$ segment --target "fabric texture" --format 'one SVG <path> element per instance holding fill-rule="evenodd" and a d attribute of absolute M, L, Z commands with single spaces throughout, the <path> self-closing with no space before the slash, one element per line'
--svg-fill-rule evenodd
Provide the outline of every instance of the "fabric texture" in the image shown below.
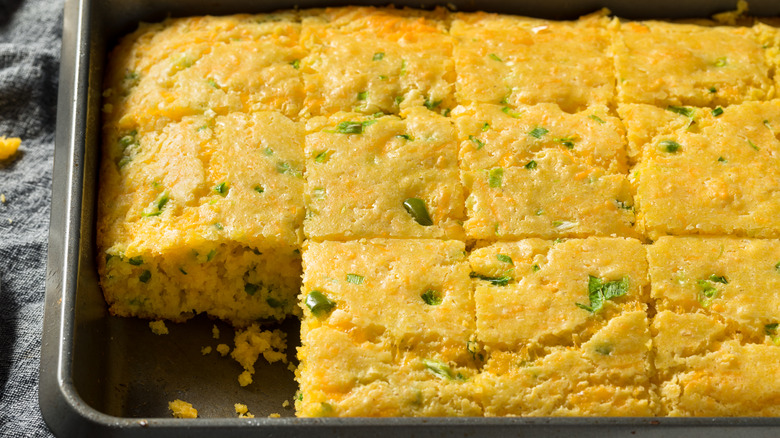
<path fill-rule="evenodd" d="M 48 231 L 50 214 L 56 104 L 62 22 L 63 0 L 0 0 L 0 136 L 21 137 L 22 144 L 17 153 L 7 160 L 0 160 L 0 194 L 5 195 L 5 202 L 0 204 L 0 437 L 46 437 L 51 435 L 41 416 L 38 401 L 38 388 Z"/>

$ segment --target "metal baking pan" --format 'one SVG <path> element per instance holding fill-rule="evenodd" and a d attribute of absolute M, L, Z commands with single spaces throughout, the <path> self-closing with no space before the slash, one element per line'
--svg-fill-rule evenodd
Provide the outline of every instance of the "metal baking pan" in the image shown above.
<path fill-rule="evenodd" d="M 223 333 L 219 342 L 211 338 L 212 321 L 201 317 L 184 324 L 169 324 L 171 336 L 153 336 L 146 321 L 109 316 L 98 285 L 95 263 L 95 221 L 100 132 L 100 110 L 103 69 L 106 53 L 120 36 L 134 30 L 139 21 L 158 21 L 168 16 L 265 12 L 295 7 L 337 6 L 347 4 L 339 1 L 165 0 L 66 0 L 57 117 L 53 197 L 46 286 L 46 301 L 40 372 L 40 405 L 45 420 L 54 433 L 61 436 L 152 436 L 223 437 L 259 434 L 270 436 L 469 436 L 590 436 L 617 435 L 662 436 L 672 433 L 708 437 L 741 434 L 752 436 L 779 436 L 780 418 L 395 418 L 387 419 L 345 418 L 299 419 L 281 402 L 291 400 L 296 389 L 292 374 L 283 364 L 259 365 L 254 384 L 242 389 L 236 382 L 241 366 L 226 357 L 200 355 L 201 346 L 232 342 L 232 328 L 217 322 Z M 735 7 L 735 0 L 720 0 L 635 2 L 630 0 L 460 1 L 439 2 L 419 0 L 394 2 L 398 6 L 431 7 L 439 3 L 465 11 L 482 10 L 557 19 L 572 18 L 608 6 L 616 15 L 633 19 L 706 17 Z M 178 398 L 194 403 L 202 418 L 191 420 L 171 419 L 166 402 Z M 751 15 L 780 16 L 780 1 L 750 0 Z M 299 323 L 291 319 L 281 326 L 290 334 L 289 356 L 294 357 Z M 246 403 L 256 419 L 236 419 L 232 403 Z M 383 2 L 354 1 L 349 4 L 379 4 Z M 266 418 L 270 413 L 279 413 L 283 418 Z"/>

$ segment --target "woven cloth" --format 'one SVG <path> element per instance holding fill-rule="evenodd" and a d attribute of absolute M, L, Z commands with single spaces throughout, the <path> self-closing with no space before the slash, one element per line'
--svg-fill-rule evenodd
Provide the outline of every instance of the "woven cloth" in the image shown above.
<path fill-rule="evenodd" d="M 0 204 L 0 437 L 21 437 L 52 436 L 41 417 L 38 401 L 38 381 L 44 301 L 44 285 L 51 196 L 54 138 L 63 0 L 0 0 L 0 136 L 22 137 L 22 144 L 15 156 L 0 162 L 0 194 L 4 195 L 6 201 Z"/>

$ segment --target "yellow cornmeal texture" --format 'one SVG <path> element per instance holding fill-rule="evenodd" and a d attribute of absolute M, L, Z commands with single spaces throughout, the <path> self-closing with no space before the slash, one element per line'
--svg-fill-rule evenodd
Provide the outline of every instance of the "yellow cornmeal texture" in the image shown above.
<path fill-rule="evenodd" d="M 186 116 L 207 114 L 210 110 L 222 115 L 232 112 L 277 111 L 293 118 L 298 116 L 303 100 L 303 84 L 296 66 L 304 52 L 299 45 L 300 25 L 292 13 L 262 15 L 239 15 L 224 17 L 201 17 L 170 19 L 158 24 L 142 24 L 137 31 L 125 37 L 109 56 L 104 105 L 106 121 L 123 129 L 159 129 L 166 123 L 180 120 Z"/>
<path fill-rule="evenodd" d="M 315 240 L 342 240 L 379 237 L 418 238 L 463 238 L 464 198 L 457 166 L 458 146 L 454 130 L 448 119 L 421 107 L 412 109 L 404 120 L 394 116 L 371 117 L 352 113 L 340 113 L 328 118 L 313 118 L 308 122 L 305 148 L 306 162 L 306 181 L 305 196 L 307 216 L 304 222 L 304 231 L 307 238 Z M 420 200 L 432 223 L 424 224 L 403 205 L 410 198 Z"/>
<path fill-rule="evenodd" d="M 246 386 L 252 382 L 252 376 L 255 372 L 254 365 L 261 355 L 269 363 L 280 361 L 287 364 L 287 358 L 285 351 L 287 346 L 286 341 L 286 334 L 280 330 L 261 330 L 258 324 L 253 324 L 245 330 L 237 331 L 234 338 L 235 347 L 231 353 L 231 357 L 241 364 L 245 371 L 239 377 L 240 386 Z"/>
<path fill-rule="evenodd" d="M 402 416 L 481 415 L 481 408 L 476 400 L 472 380 L 477 373 L 474 337 L 474 310 L 464 244 L 456 241 L 371 239 L 347 242 L 309 242 L 304 249 L 304 275 L 301 298 L 304 315 L 301 331 L 302 345 L 297 354 L 302 363 L 296 372 L 302 395 L 296 402 L 297 416 Z"/>
<path fill-rule="evenodd" d="M 732 238 L 661 237 L 648 251 L 653 297 L 659 310 L 652 323 L 655 363 L 663 414 L 675 416 L 778 416 L 780 411 L 776 401 L 780 398 L 780 385 L 775 377 L 780 371 L 780 301 L 776 292 L 780 287 L 780 241 Z"/>
<path fill-rule="evenodd" d="M 177 399 L 168 403 L 169 410 L 171 411 L 173 416 L 177 418 L 197 418 L 198 412 L 190 403 Z"/>
<path fill-rule="evenodd" d="M 447 13 L 442 7 L 430 12 L 406 9 L 351 7 L 304 11 L 301 40 L 308 53 L 301 63 L 306 95 L 302 116 L 328 116 L 338 112 L 350 112 L 399 114 L 403 109 L 424 106 L 441 114 L 455 107 L 454 90 L 455 72 L 452 54 L 453 41 L 447 32 Z"/>
<path fill-rule="evenodd" d="M 647 416 L 655 413 L 656 407 L 649 355 L 651 346 L 646 311 L 647 266 L 644 247 L 635 239 L 591 237 L 587 239 L 573 239 L 558 243 L 536 239 L 498 243 L 473 251 L 468 260 L 474 273 L 477 326 L 477 338 L 488 353 L 487 362 L 477 380 L 486 416 L 513 415 L 571 415 Z M 619 292 L 597 304 L 592 295 L 599 285 L 616 288 Z"/>
<path fill-rule="evenodd" d="M 450 31 L 456 41 L 454 53 L 457 74 L 457 97 L 460 104 L 475 103 L 509 104 L 514 106 L 542 103 L 555 103 L 567 112 L 575 112 L 593 104 L 607 105 L 613 103 L 614 87 L 614 67 L 608 52 L 611 42 L 608 30 L 610 20 L 600 13 L 585 17 L 575 22 L 561 22 L 483 13 L 466 14 L 458 13 L 454 17 Z"/>
<path fill-rule="evenodd" d="M 628 128 L 630 149 L 639 161 L 631 176 L 636 191 L 637 227 L 653 240 L 664 235 L 732 235 L 767 238 L 780 236 L 780 145 L 776 135 L 780 132 L 780 100 L 767 102 L 752 102 L 726 107 L 714 112 L 707 108 L 675 108 L 671 110 L 645 105 L 621 105 L 620 111 Z M 674 111 L 685 111 L 687 115 Z"/>
<path fill-rule="evenodd" d="M 17 137 L 8 138 L 4 136 L 0 136 L 0 160 L 3 160 L 9 158 L 15 154 L 19 147 L 21 143 L 21 139 Z"/>
<path fill-rule="evenodd" d="M 468 194 L 466 201 L 467 217 L 464 227 L 469 238 L 485 241 L 537 237 L 552 239 L 560 237 L 586 237 L 590 235 L 621 236 L 639 236 L 633 229 L 634 215 L 631 188 L 626 178 L 625 132 L 619 119 L 609 116 L 607 107 L 592 107 L 580 113 L 568 114 L 552 103 L 517 108 L 495 105 L 482 104 L 459 108 L 452 113 L 461 143 L 460 162 L 463 183 Z"/>
<path fill-rule="evenodd" d="M 649 21 L 645 22 L 622 22 L 615 34 L 614 59 L 617 76 L 617 101 L 623 103 L 644 103 L 664 107 L 668 105 L 723 106 L 749 101 L 772 99 L 775 95 L 775 84 L 771 79 L 769 66 L 764 49 L 754 28 L 748 27 L 710 27 Z"/>
<path fill-rule="evenodd" d="M 105 132 L 99 201 L 98 245 L 99 249 L 98 266 L 104 293 L 112 314 L 182 321 L 201 311 L 241 326 L 260 318 L 282 319 L 293 311 L 300 277 L 300 226 L 304 213 L 302 198 L 303 186 L 302 126 L 277 113 L 261 112 L 249 115 L 240 113 L 216 117 L 194 116 L 167 125 L 161 130 L 124 132 L 109 123 Z"/>

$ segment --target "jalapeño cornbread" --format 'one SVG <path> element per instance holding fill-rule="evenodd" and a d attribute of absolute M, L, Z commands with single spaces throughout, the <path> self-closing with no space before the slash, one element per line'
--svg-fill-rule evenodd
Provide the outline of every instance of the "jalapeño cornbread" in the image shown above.
<path fill-rule="evenodd" d="M 629 131 L 629 148 L 639 161 L 632 171 L 632 179 L 636 187 L 637 227 L 653 240 L 664 235 L 732 235 L 767 238 L 780 236 L 780 142 L 777 137 L 780 132 L 780 100 L 766 102 L 752 102 L 716 109 L 669 106 L 665 108 L 646 105 L 621 105 L 619 110 Z"/>
<path fill-rule="evenodd" d="M 458 145 L 453 127 L 448 119 L 422 107 L 409 109 L 403 119 L 397 116 L 365 116 L 355 113 L 338 113 L 328 118 L 319 117 L 308 120 L 305 144 L 306 166 L 305 200 L 307 209 L 304 231 L 307 238 L 317 240 L 343 240 L 378 237 L 463 239 L 464 197 L 458 170 Z"/>
<path fill-rule="evenodd" d="M 468 218 L 464 225 L 468 238 L 478 240 L 510 240 L 528 237 L 556 238 L 561 237 L 586 237 L 590 235 L 619 236 L 639 236 L 633 231 L 634 215 L 631 189 L 626 177 L 625 132 L 619 120 L 610 114 L 606 106 L 592 107 L 575 114 L 566 113 L 553 103 L 512 108 L 498 105 L 481 104 L 460 107 L 452 113 L 461 143 L 460 156 L 463 183 L 468 194 L 466 205 Z"/>
<path fill-rule="evenodd" d="M 780 409 L 776 402 L 780 396 L 780 386 L 776 378 L 780 361 L 780 295 L 780 241 L 732 238 L 662 237 L 647 249 L 653 296 L 659 311 L 652 323 L 657 377 L 664 415 L 730 416 L 741 415 L 780 415 Z"/>
<path fill-rule="evenodd" d="M 477 339 L 487 353 L 486 364 L 477 379 L 486 415 L 602 415 L 647 416 L 656 413 L 655 390 L 651 383 L 650 340 L 647 313 L 647 267 L 645 247 L 636 239 L 590 237 L 586 239 L 573 239 L 558 243 L 537 239 L 498 243 L 474 250 L 468 258 L 476 285 L 475 295 Z"/>
<path fill-rule="evenodd" d="M 307 416 L 480 415 L 481 411 L 471 383 L 477 369 L 473 298 L 465 249 L 463 242 L 426 239 L 370 239 L 345 242 L 306 242 L 303 255 L 304 273 L 300 299 L 303 313 L 299 354 L 301 364 L 297 372 L 302 398 L 295 402 L 298 415 Z"/>
<path fill-rule="evenodd" d="M 157 131 L 123 131 L 113 124 L 106 124 L 104 143 L 104 159 L 101 169 L 102 184 L 99 202 L 98 240 L 101 253 L 98 264 L 104 294 L 113 314 L 182 321 L 201 311 L 242 326 L 260 318 L 282 319 L 294 310 L 300 274 L 300 226 L 303 219 L 303 126 L 278 113 L 259 112 L 254 114 L 234 113 L 227 116 L 188 116 Z"/>
<path fill-rule="evenodd" d="M 780 103 L 777 98 L 780 36 L 771 19 L 748 27 L 621 21 L 602 11 L 569 23 L 492 14 L 386 8 L 348 7 L 233 16 L 174 19 L 142 27 L 119 43 L 107 68 L 98 230 L 100 281 L 112 314 L 181 321 L 202 312 L 248 329 L 236 335 L 233 356 L 245 369 L 238 382 L 250 385 L 256 359 L 283 360 L 284 337 L 255 323 L 303 313 L 296 407 L 298 416 L 520 415 L 778 415 L 779 386 L 764 377 L 778 373 L 780 317 L 774 291 L 780 287 Z"/>

